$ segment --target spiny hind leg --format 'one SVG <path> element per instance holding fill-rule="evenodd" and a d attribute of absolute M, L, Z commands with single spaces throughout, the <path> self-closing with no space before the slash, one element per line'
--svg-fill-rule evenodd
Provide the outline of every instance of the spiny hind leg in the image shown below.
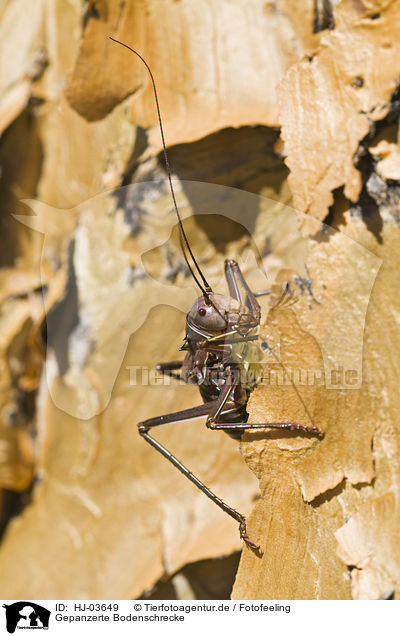
<path fill-rule="evenodd" d="M 258 423 L 228 423 L 224 421 L 223 423 L 217 421 L 210 424 L 208 428 L 215 430 L 232 430 L 239 431 L 267 429 L 274 429 L 294 431 L 299 431 L 299 432 L 318 437 L 322 437 L 324 434 L 318 427 L 301 425 L 294 422 L 278 422 L 270 423 L 272 422 Z M 228 414 L 228 410 L 225 414 L 224 410 L 221 415 Z"/>
<path fill-rule="evenodd" d="M 212 491 L 199 479 L 178 459 L 167 449 L 147 433 L 150 429 L 170 423 L 178 422 L 197 418 L 208 414 L 215 406 L 213 402 L 209 402 L 199 406 L 146 420 L 138 424 L 138 429 L 141 436 L 154 448 L 161 454 L 195 485 L 220 508 L 239 523 L 239 527 L 240 535 L 248 547 L 254 551 L 257 555 L 260 555 L 259 547 L 248 537 L 246 530 L 246 521 L 244 516 L 227 504 Z"/>

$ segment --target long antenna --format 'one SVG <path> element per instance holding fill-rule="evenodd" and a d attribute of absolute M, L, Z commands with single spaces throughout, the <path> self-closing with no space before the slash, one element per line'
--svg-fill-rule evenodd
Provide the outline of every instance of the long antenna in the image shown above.
<path fill-rule="evenodd" d="M 182 251 L 187 265 L 195 281 L 207 299 L 210 292 L 213 292 L 201 270 L 194 256 L 187 238 L 177 204 L 173 187 L 169 162 L 167 152 L 158 98 L 154 77 L 150 68 L 144 58 L 135 50 L 131 47 L 110 36 L 108 37 L 110 39 L 131 51 L 143 62 L 149 73 L 152 82 L 155 99 L 158 118 L 162 141 L 165 163 L 172 197 L 178 221 L 180 232 L 180 239 Z M 203 287 L 194 273 L 192 268 L 189 262 L 183 245 L 185 244 L 204 285 Z"/>

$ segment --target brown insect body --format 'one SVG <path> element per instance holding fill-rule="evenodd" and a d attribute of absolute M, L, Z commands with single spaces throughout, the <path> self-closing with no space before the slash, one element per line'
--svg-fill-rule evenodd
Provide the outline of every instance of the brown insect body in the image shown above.
<path fill-rule="evenodd" d="M 256 338 L 255 329 L 260 323 L 260 310 L 257 302 L 253 299 L 253 310 L 239 299 L 212 293 L 207 297 L 198 297 L 187 315 L 185 343 L 182 349 L 188 350 L 182 366 L 181 378 L 191 384 L 198 385 L 204 403 L 209 403 L 219 398 L 227 378 L 235 376 L 236 380 L 230 396 L 226 401 L 218 421 L 223 423 L 229 420 L 234 423 L 247 422 L 248 415 L 246 409 L 246 405 L 250 391 L 254 386 L 254 381 L 250 380 L 244 365 L 251 363 L 246 358 L 246 351 L 241 344 Z M 235 260 L 226 260 L 225 271 L 227 278 L 232 279 L 236 272 L 241 272 Z M 262 353 L 257 345 L 249 345 L 253 348 L 252 359 L 262 357 Z M 233 429 L 225 431 L 237 440 L 242 434 Z"/>

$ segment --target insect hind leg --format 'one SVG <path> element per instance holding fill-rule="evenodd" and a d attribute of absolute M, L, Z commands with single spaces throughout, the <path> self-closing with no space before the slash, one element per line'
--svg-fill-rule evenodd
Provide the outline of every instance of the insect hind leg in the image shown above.
<path fill-rule="evenodd" d="M 149 430 L 162 425 L 172 423 L 193 419 L 209 414 L 213 406 L 212 401 L 198 406 L 173 413 L 149 419 L 139 423 L 138 428 L 140 434 L 145 440 L 149 444 L 162 455 L 172 464 L 195 485 L 221 509 L 239 523 L 239 529 L 240 535 L 248 547 L 252 550 L 259 556 L 261 556 L 259 547 L 248 537 L 246 529 L 246 520 L 244 516 L 227 504 L 211 490 L 197 477 L 177 458 L 172 453 L 149 434 Z"/>
<path fill-rule="evenodd" d="M 244 432 L 248 430 L 273 429 L 294 431 L 298 431 L 302 433 L 322 438 L 324 434 L 317 426 L 311 426 L 301 425 L 294 422 L 281 422 L 249 423 L 225 422 L 220 422 L 217 420 L 216 422 L 209 424 L 209 428 L 215 430 L 240 431 Z M 223 411 L 221 415 L 225 415 Z"/>

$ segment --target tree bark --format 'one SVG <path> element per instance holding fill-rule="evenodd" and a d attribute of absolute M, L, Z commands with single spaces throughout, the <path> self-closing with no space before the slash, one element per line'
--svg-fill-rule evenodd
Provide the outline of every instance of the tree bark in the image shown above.
<path fill-rule="evenodd" d="M 153 372 L 157 363 L 181 358 L 186 315 L 198 293 L 183 261 L 165 167 L 152 87 L 145 67 L 134 55 L 109 39 L 109 35 L 137 49 L 151 67 L 156 82 L 176 194 L 190 244 L 214 290 L 226 294 L 223 269 L 225 258 L 237 259 L 252 289 L 272 291 L 261 298 L 262 316 L 260 331 L 263 378 L 248 401 L 249 422 L 287 422 L 318 427 L 324 436 L 266 431 L 244 434 L 240 447 L 223 433 L 206 430 L 203 421 L 163 427 L 154 435 L 222 498 L 249 517 L 248 534 L 261 546 L 261 557 L 244 547 L 231 596 L 248 599 L 371 599 L 399 593 L 399 425 L 397 416 L 399 340 L 398 268 L 400 155 L 398 133 L 400 59 L 396 50 L 400 11 L 396 2 L 342 0 L 336 7 L 307 0 L 298 9 L 292 1 L 200 2 L 90 0 L 83 9 L 67 1 L 36 2 L 4 1 L 0 13 L 3 52 L 0 57 L 1 267 L 0 273 L 1 335 L 0 441 L 7 452 L 0 458 L 0 483 L 3 493 L 0 564 L 9 574 L 0 586 L 2 598 L 127 598 L 165 594 L 183 598 L 226 597 L 234 579 L 241 542 L 236 525 L 138 436 L 136 424 L 147 418 L 200 404 L 198 389 L 161 379 Z"/>

